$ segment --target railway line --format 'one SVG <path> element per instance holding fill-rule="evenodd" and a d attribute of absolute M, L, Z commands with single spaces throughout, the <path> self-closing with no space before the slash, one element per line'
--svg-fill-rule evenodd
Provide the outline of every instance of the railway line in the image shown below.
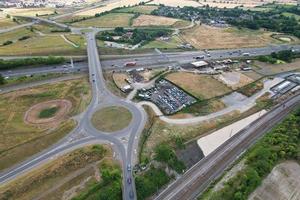
<path fill-rule="evenodd" d="M 157 200 L 171 200 L 190 199 L 194 199 L 206 189 L 212 181 L 219 177 L 236 159 L 268 131 L 274 127 L 279 122 L 285 118 L 294 108 L 300 104 L 300 93 L 292 97 L 281 104 L 275 107 L 267 113 L 249 125 L 244 129 L 230 139 L 209 155 L 200 161 L 189 170 L 180 178 L 167 187 L 163 192 L 153 199 Z"/>

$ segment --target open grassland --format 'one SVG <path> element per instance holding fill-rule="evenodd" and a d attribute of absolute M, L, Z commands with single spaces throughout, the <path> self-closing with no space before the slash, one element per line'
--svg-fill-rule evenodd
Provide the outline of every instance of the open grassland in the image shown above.
<path fill-rule="evenodd" d="M 109 107 L 103 108 L 94 113 L 91 120 L 94 127 L 101 131 L 108 132 L 113 132 L 121 130 L 127 127 L 130 123 L 132 119 L 132 115 L 130 111 L 123 107 L 113 106 Z"/>
<path fill-rule="evenodd" d="M 9 18 L 4 18 L 0 17 L 0 29 L 4 29 L 18 25 L 18 24 L 11 19 Z"/>
<path fill-rule="evenodd" d="M 172 36 L 169 40 L 163 40 L 157 39 L 153 41 L 151 41 L 142 47 L 142 48 L 147 49 L 152 49 L 156 48 L 163 49 L 174 49 L 179 47 L 177 46 L 183 43 L 184 43 L 180 37 L 176 36 Z"/>
<path fill-rule="evenodd" d="M 72 130 L 76 123 L 68 118 L 82 112 L 90 101 L 91 95 L 88 82 L 86 78 L 67 81 L 61 82 L 53 84 L 49 84 L 19 91 L 7 93 L 0 96 L 0 125 L 2 128 L 0 132 L 0 171 L 42 150 L 56 142 Z M 44 125 L 32 125 L 24 122 L 24 117 L 29 108 L 39 103 L 57 99 L 65 99 L 72 102 L 72 107 L 71 109 L 61 123 L 51 127 Z"/>
<path fill-rule="evenodd" d="M 29 16 L 33 17 L 37 15 L 49 15 L 54 14 L 55 10 L 55 8 L 6 8 L 8 9 L 3 9 L 5 13 L 7 13 L 14 16 Z"/>
<path fill-rule="evenodd" d="M 300 15 L 299 15 L 292 13 L 287 12 L 283 13 L 283 15 L 289 17 L 293 17 L 297 20 L 300 21 Z"/>
<path fill-rule="evenodd" d="M 81 55 L 86 53 L 84 46 L 82 46 L 78 48 L 68 43 L 59 35 L 46 35 L 44 36 L 37 36 L 21 41 L 17 41 L 12 44 L 5 46 L 0 47 L 0 55 L 4 56 L 19 55 Z M 79 41 L 81 36 L 75 36 L 73 37 L 78 37 Z"/>
<path fill-rule="evenodd" d="M 0 199 L 21 199 L 25 200 L 36 199 L 50 200 L 63 199 L 71 199 L 88 189 L 91 185 L 102 181 L 101 175 L 106 166 L 112 167 L 117 164 L 112 159 L 112 150 L 108 146 L 94 145 L 75 150 L 71 152 L 45 164 L 33 170 L 13 181 L 6 184 L 1 185 L 0 190 Z"/>
<path fill-rule="evenodd" d="M 35 33 L 26 28 L 23 28 L 16 30 L 0 34 L 0 49 L 4 47 L 1 47 L 2 44 L 7 41 L 16 41 L 22 37 L 24 36 L 28 36 L 32 37 L 36 35 Z"/>
<path fill-rule="evenodd" d="M 277 64 L 271 64 L 258 61 L 255 61 L 254 64 L 254 70 L 259 73 L 265 75 L 271 75 L 280 73 L 285 72 L 291 71 L 295 71 L 300 69 L 300 58 L 296 59 L 292 62 L 291 63 Z"/>
<path fill-rule="evenodd" d="M 78 22 L 72 24 L 73 26 L 80 27 L 88 27 L 92 26 L 97 27 L 129 27 L 130 25 L 130 21 L 134 14 L 124 13 L 109 13 L 109 14 L 98 17 L 93 18 Z"/>
<path fill-rule="evenodd" d="M 133 22 L 132 26 L 137 27 L 158 26 L 173 26 L 176 22 L 180 21 L 182 21 L 177 19 L 165 17 L 160 16 L 146 15 L 140 15 L 140 16 L 133 20 Z"/>
<path fill-rule="evenodd" d="M 139 4 L 142 1 L 140 0 L 123 0 L 121 1 L 113 2 L 101 7 L 85 11 L 81 12 L 75 14 L 75 16 L 93 16 L 98 13 L 102 13 L 106 11 L 109 11 L 113 9 L 122 7 L 127 6 L 131 6 Z"/>
<path fill-rule="evenodd" d="M 167 75 L 166 78 L 168 80 L 182 88 L 196 97 L 200 99 L 208 99 L 223 95 L 230 92 L 231 90 L 225 85 L 208 75 L 200 75 L 191 73 L 183 72 L 178 72 L 176 73 L 172 73 Z"/>
<path fill-rule="evenodd" d="M 142 5 L 138 6 L 130 7 L 123 8 L 119 10 L 118 11 L 118 12 L 131 13 L 136 13 L 147 14 L 151 14 L 152 11 L 158 8 L 158 6 L 154 5 Z"/>
<path fill-rule="evenodd" d="M 157 4 L 155 5 L 163 4 L 167 6 L 171 6 L 176 7 L 178 6 L 181 7 L 187 6 L 198 7 L 203 5 L 197 2 L 198 1 L 190 0 L 154 0 L 148 3 L 151 4 Z"/>
<path fill-rule="evenodd" d="M 270 32 L 258 31 L 244 30 L 246 29 L 239 30 L 235 28 L 220 28 L 204 25 L 200 25 L 202 26 L 197 26 L 191 29 L 183 31 L 182 37 L 189 43 L 193 45 L 195 48 L 202 49 L 221 49 L 231 48 L 254 47 L 259 47 L 266 46 L 272 43 L 279 43 L 279 41 L 271 37 L 272 33 Z"/>

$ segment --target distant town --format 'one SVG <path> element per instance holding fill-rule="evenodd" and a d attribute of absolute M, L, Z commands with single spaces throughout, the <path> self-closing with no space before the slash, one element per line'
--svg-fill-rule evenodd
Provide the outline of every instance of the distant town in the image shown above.
<path fill-rule="evenodd" d="M 33 8 L 48 7 L 59 8 L 67 6 L 82 4 L 87 3 L 86 0 L 4 0 L 0 2 L 0 7 L 8 8 L 9 7 L 28 8 Z"/>

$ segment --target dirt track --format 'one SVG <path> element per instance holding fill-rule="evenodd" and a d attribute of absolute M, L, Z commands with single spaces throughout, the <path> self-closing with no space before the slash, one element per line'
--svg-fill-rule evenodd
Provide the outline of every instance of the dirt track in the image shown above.
<path fill-rule="evenodd" d="M 58 99 L 60 100 L 54 100 L 40 103 L 33 106 L 26 112 L 24 117 L 24 121 L 29 124 L 46 124 L 44 125 L 51 124 L 55 124 L 59 123 L 62 119 L 64 119 L 71 109 L 72 108 L 72 104 L 70 101 L 62 99 Z M 53 117 L 49 118 L 43 118 L 43 119 L 38 117 L 40 112 L 43 110 L 52 107 L 59 107 L 59 109 L 55 115 Z"/>

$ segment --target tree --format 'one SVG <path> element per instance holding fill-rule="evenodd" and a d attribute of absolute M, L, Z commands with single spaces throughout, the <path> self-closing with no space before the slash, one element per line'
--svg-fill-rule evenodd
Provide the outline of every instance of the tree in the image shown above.
<path fill-rule="evenodd" d="M 5 80 L 3 76 L 2 75 L 1 73 L 0 75 L 0 85 L 4 85 L 6 81 Z"/>

